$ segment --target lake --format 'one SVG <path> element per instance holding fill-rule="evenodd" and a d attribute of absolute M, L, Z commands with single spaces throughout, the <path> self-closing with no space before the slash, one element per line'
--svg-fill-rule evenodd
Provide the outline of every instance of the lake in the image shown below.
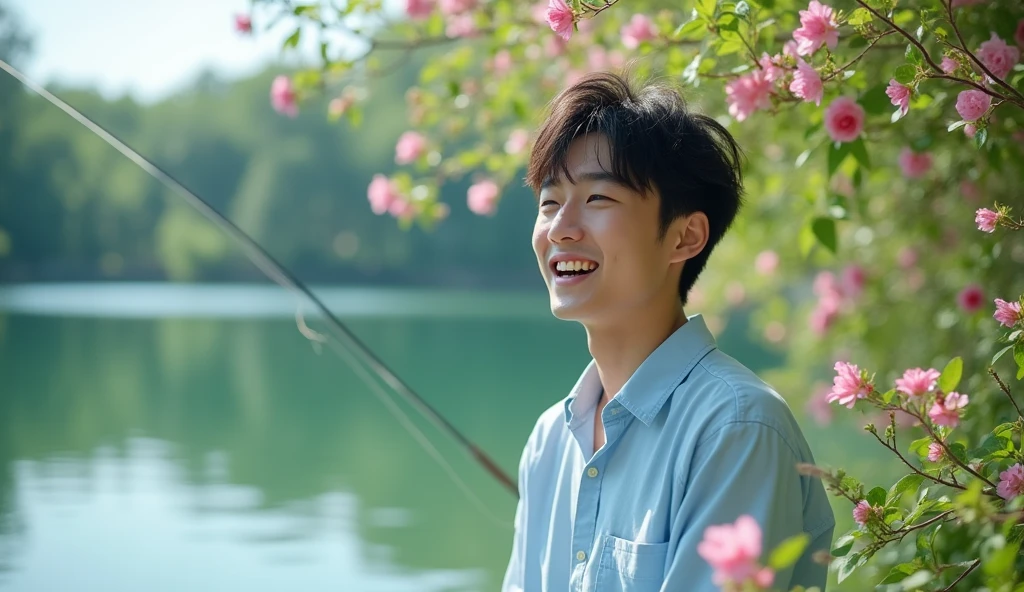
<path fill-rule="evenodd" d="M 445 461 L 441 465 L 373 390 L 332 349 L 319 350 L 297 330 L 291 295 L 276 286 L 128 285 L 7 286 L 0 295 L 0 589 L 30 592 L 74 590 L 131 591 L 229 590 L 264 591 L 486 591 L 498 589 L 510 549 L 515 498 L 406 402 L 397 403 Z M 336 315 L 392 370 L 514 477 L 524 442 L 539 413 L 565 396 L 589 359 L 582 328 L 551 318 L 544 292 L 496 293 L 333 288 L 316 290 Z M 790 401 L 820 462 L 844 463 L 843 449 L 870 446 L 857 426 L 820 427 L 804 417 L 801 396 Z M 741 314 L 718 336 L 720 347 L 756 370 L 780 363 L 778 357 L 747 341 Z M 833 500 L 842 527 L 848 526 L 848 503 Z M 315 330 L 324 329 L 315 317 L 306 319 Z"/>

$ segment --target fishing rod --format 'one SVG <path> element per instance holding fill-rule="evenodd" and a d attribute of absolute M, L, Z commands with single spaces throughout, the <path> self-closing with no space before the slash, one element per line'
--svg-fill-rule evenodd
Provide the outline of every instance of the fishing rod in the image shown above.
<path fill-rule="evenodd" d="M 456 428 L 392 371 L 335 316 L 308 287 L 284 266 L 273 258 L 261 245 L 210 204 L 107 130 L 26 76 L 4 60 L 0 59 L 0 68 L 60 109 L 105 141 L 153 177 L 182 197 L 187 203 L 240 244 L 249 260 L 269 278 L 298 297 L 305 297 L 323 316 L 337 338 L 349 346 L 347 351 L 334 348 L 336 352 L 348 358 L 351 365 L 381 398 L 396 417 L 442 466 L 464 491 L 471 498 L 486 512 L 486 508 L 431 444 L 359 363 L 359 358 L 376 376 L 418 409 L 426 417 L 451 437 L 466 451 L 493 477 L 518 497 L 518 485 L 482 450 Z M 303 319 L 300 306 L 295 313 L 299 332 L 316 345 L 323 343 L 335 344 L 307 326 Z"/>

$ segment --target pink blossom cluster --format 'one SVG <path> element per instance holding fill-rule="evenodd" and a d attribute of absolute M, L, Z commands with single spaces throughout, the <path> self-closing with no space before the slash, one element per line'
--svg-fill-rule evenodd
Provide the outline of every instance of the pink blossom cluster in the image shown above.
<path fill-rule="evenodd" d="M 1010 302 L 997 298 L 994 301 L 996 306 L 996 310 L 993 316 L 1000 324 L 1006 327 L 1011 328 L 1020 323 L 1024 323 L 1024 314 L 1021 303 L 1017 301 Z"/>
<path fill-rule="evenodd" d="M 415 212 L 414 208 L 409 200 L 401 194 L 400 190 L 392 180 L 381 174 L 375 174 L 368 187 L 368 199 L 372 210 L 375 214 L 380 215 L 387 213 L 396 218 L 411 218 Z"/>
<path fill-rule="evenodd" d="M 979 230 L 989 233 L 994 232 L 1001 218 L 1001 214 L 997 211 L 992 210 L 985 208 L 981 208 L 976 211 L 975 222 Z"/>
<path fill-rule="evenodd" d="M 863 268 L 858 265 L 849 265 L 842 272 L 841 279 L 837 279 L 833 272 L 823 271 L 817 275 L 813 284 L 813 291 L 818 296 L 818 301 L 809 318 L 810 327 L 814 333 L 820 336 L 824 335 L 836 320 L 844 306 L 851 305 L 861 294 L 866 283 L 866 274 Z"/>
<path fill-rule="evenodd" d="M 915 151 L 909 147 L 904 147 L 901 151 L 898 157 L 898 163 L 904 176 L 910 179 L 919 179 L 925 176 L 932 167 L 933 163 L 933 158 L 930 152 L 919 152 Z"/>
<path fill-rule="evenodd" d="M 1000 473 L 997 488 L 997 494 L 1005 500 L 1009 500 L 1024 494 L 1024 467 L 1019 463 L 1017 463 Z"/>
<path fill-rule="evenodd" d="M 880 507 L 872 505 L 866 500 L 860 500 L 855 506 L 853 510 L 853 517 L 856 523 L 862 527 L 866 526 L 874 519 L 881 516 L 882 510 Z"/>
<path fill-rule="evenodd" d="M 760 566 L 759 560 L 762 550 L 762 533 L 756 521 L 750 515 L 742 515 L 732 524 L 712 525 L 705 530 L 703 539 L 698 545 L 697 552 L 713 569 L 712 581 L 716 586 L 737 585 L 752 585 L 758 589 L 769 589 L 774 579 L 774 572 L 769 568 Z"/>
<path fill-rule="evenodd" d="M 904 409 L 912 415 L 915 408 L 922 410 L 928 408 L 927 414 L 933 425 L 951 428 L 956 427 L 959 423 L 963 410 L 969 403 L 968 395 L 956 392 L 943 393 L 938 387 L 938 381 L 941 375 L 935 368 L 913 368 L 905 371 L 903 375 L 895 381 L 895 391 L 904 397 L 911 406 Z M 840 361 L 835 364 L 834 386 L 828 396 L 828 402 L 834 402 L 852 409 L 857 400 L 869 397 L 874 390 L 874 386 L 867 377 L 867 373 L 856 365 Z M 929 460 L 937 460 L 940 454 L 937 450 L 929 449 Z"/>

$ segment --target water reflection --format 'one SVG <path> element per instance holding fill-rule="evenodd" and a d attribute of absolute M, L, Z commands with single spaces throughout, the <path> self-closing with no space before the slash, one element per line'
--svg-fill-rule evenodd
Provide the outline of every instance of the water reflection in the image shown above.
<path fill-rule="evenodd" d="M 0 589 L 16 591 L 242 589 L 252 592 L 288 590 L 497 590 L 508 557 L 515 499 L 443 435 L 400 402 L 483 504 L 484 512 L 475 506 L 345 364 L 328 352 L 318 356 L 297 330 L 287 305 L 263 316 L 190 314 L 174 317 L 51 314 L 53 310 L 0 317 Z M 474 302 L 430 296 L 444 314 L 416 315 L 423 294 L 409 292 L 407 304 L 392 300 L 393 313 L 343 315 L 354 333 L 445 416 L 513 475 L 525 440 L 539 413 L 566 394 L 589 357 L 580 327 L 550 319 L 544 299 L 488 296 Z M 882 456 L 865 451 L 860 429 L 819 428 L 803 421 L 818 460 L 843 465 L 856 447 L 858 460 L 869 464 Z M 780 361 L 746 340 L 742 317 L 735 317 L 719 337 L 719 346 L 757 371 Z M 143 310 L 153 303 L 123 304 L 143 293 L 109 291 L 101 308 Z M 224 294 L 201 290 L 187 306 L 201 311 L 206 295 L 223 304 Z M 804 401 L 795 393 L 789 401 L 799 414 Z"/>

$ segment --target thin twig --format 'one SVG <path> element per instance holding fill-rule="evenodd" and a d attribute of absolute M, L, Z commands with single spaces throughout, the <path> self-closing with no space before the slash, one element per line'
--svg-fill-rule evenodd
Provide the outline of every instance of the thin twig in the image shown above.
<path fill-rule="evenodd" d="M 944 4 L 946 8 L 949 21 L 961 45 L 961 50 L 968 55 L 971 60 L 991 79 L 1008 90 L 1018 98 L 1017 103 L 1024 100 L 1024 96 L 1015 88 L 993 74 L 977 56 L 969 50 L 955 21 L 952 6 L 952 0 L 947 0 Z"/>
<path fill-rule="evenodd" d="M 1000 378 L 993 368 L 989 367 L 988 371 L 999 385 L 1002 390 L 1013 405 L 1017 412 L 1020 418 L 1024 419 L 1024 414 L 1022 414 L 1021 410 L 1012 396 L 1009 389 L 1006 385 Z"/>
<path fill-rule="evenodd" d="M 967 569 L 955 580 L 947 587 L 940 592 L 948 592 L 954 589 L 956 585 L 975 569 L 980 565 L 980 559 L 975 559 Z"/>
<path fill-rule="evenodd" d="M 871 41 L 865 49 L 848 63 L 840 67 L 832 74 L 822 80 L 822 82 L 826 82 L 830 80 L 841 73 L 854 65 L 885 36 L 896 32 L 892 30 L 889 30 L 882 33 Z"/>
<path fill-rule="evenodd" d="M 965 487 L 946 481 L 938 477 L 930 475 L 922 471 L 910 463 L 899 451 L 895 446 L 891 446 L 880 438 L 876 431 L 871 431 L 872 435 L 885 447 L 897 455 L 900 460 L 915 473 L 938 483 L 955 489 L 966 490 Z"/>
<path fill-rule="evenodd" d="M 916 410 L 911 411 L 912 408 L 908 406 L 907 412 L 921 422 L 921 425 L 932 439 L 939 443 L 943 449 L 946 456 L 962 469 L 988 484 L 994 491 L 997 486 L 988 479 L 961 461 L 952 452 L 943 440 L 937 436 L 927 421 L 923 418 L 921 413 L 917 413 Z M 994 495 L 990 491 L 988 495 Z"/>

